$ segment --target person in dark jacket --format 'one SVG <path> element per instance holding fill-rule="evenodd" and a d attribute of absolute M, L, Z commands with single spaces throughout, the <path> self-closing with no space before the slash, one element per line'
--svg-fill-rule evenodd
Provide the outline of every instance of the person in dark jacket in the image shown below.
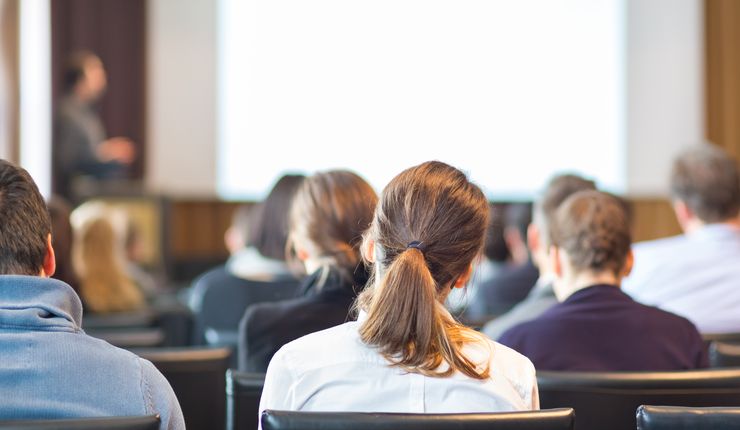
<path fill-rule="evenodd" d="M 595 191 L 580 191 L 569 198 L 557 209 L 550 231 L 552 244 L 549 261 L 550 269 L 555 275 L 554 289 L 559 303 L 534 320 L 515 326 L 503 334 L 499 341 L 527 356 L 538 370 L 573 371 L 665 371 L 708 367 L 708 358 L 702 338 L 694 325 L 687 319 L 656 308 L 637 303 L 619 289 L 621 280 L 630 272 L 633 262 L 628 214 L 624 205 L 613 196 Z"/>
<path fill-rule="evenodd" d="M 353 319 L 350 312 L 356 296 L 364 287 L 368 277 L 367 269 L 362 261 L 359 249 L 364 231 L 369 227 L 378 198 L 371 186 L 356 174 L 346 171 L 330 171 L 316 174 L 306 179 L 297 192 L 290 209 L 290 221 L 289 246 L 293 254 L 302 264 L 309 275 L 300 286 L 300 296 L 291 300 L 251 305 L 246 311 L 240 323 L 238 356 L 240 370 L 255 372 L 265 372 L 272 357 L 284 344 L 310 333 L 332 327 Z"/>

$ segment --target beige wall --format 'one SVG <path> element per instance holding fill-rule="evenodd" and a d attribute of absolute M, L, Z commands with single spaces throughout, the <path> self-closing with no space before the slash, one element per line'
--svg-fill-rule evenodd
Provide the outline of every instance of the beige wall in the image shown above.
<path fill-rule="evenodd" d="M 189 0 L 149 0 L 148 5 L 148 119 L 148 153 L 145 177 L 148 188 L 155 192 L 178 196 L 215 196 L 216 140 L 217 63 L 216 24 L 217 1 Z"/>

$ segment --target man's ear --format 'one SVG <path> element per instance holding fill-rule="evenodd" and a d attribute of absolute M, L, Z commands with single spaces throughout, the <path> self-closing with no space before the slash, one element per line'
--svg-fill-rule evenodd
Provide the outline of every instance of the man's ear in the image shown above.
<path fill-rule="evenodd" d="M 563 275 L 563 263 L 561 259 L 565 257 L 561 251 L 557 246 L 552 245 L 549 249 L 548 258 L 549 269 L 557 278 L 561 278 Z"/>
<path fill-rule="evenodd" d="M 539 247 L 541 243 L 540 238 L 540 231 L 534 223 L 530 223 L 527 229 L 527 244 L 529 248 L 530 252 L 534 253 Z"/>
<path fill-rule="evenodd" d="M 56 263 L 55 254 L 54 250 L 52 246 L 52 238 L 51 234 L 48 234 L 46 244 L 46 250 L 44 258 L 41 276 L 46 277 L 51 277 L 54 273 L 56 269 Z"/>
<path fill-rule="evenodd" d="M 626 277 L 631 273 L 634 263 L 634 255 L 632 250 L 630 249 L 626 257 L 624 266 L 620 274 L 620 279 Z"/>
<path fill-rule="evenodd" d="M 677 221 L 685 231 L 686 227 L 695 216 L 693 212 L 688 206 L 685 201 L 679 199 L 673 200 L 673 208 L 676 215 Z"/>

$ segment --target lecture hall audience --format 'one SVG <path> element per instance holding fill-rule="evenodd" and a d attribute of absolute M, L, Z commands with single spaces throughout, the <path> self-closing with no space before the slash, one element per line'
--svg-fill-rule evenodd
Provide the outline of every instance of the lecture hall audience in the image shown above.
<path fill-rule="evenodd" d="M 359 320 L 307 335 L 282 347 L 270 362 L 259 410 L 413 412 L 422 413 L 512 411 L 538 409 L 538 394 L 534 368 L 527 358 L 456 322 L 442 305 L 451 289 L 464 287 L 473 272 L 473 262 L 482 251 L 489 210 L 484 194 L 458 170 L 441 162 L 427 162 L 406 170 L 394 178 L 384 189 L 362 247 L 364 257 L 372 266 L 374 280 L 358 298 Z"/>
<path fill-rule="evenodd" d="M 515 326 L 501 336 L 500 341 L 530 358 L 538 370 L 601 371 L 660 371 L 694 369 L 708 366 L 707 352 L 701 336 L 691 322 L 684 318 L 656 308 L 637 303 L 619 289 L 621 281 L 631 270 L 633 260 L 628 213 L 623 203 L 613 196 L 595 191 L 581 191 L 568 198 L 557 210 L 550 225 L 551 249 L 548 260 L 550 270 L 555 276 L 554 291 L 560 302 L 535 319 Z"/>
<path fill-rule="evenodd" d="M 737 162 L 719 147 L 708 143 L 686 149 L 675 159 L 670 180 L 675 214 L 684 232 L 682 235 L 640 243 L 634 245 L 635 263 L 633 271 L 624 281 L 624 290 L 636 300 L 684 316 L 693 322 L 702 333 L 740 333 L 740 175 Z"/>
<path fill-rule="evenodd" d="M 0 347 L 3 363 L 0 373 L 0 417 L 4 419 L 32 419 L 159 415 L 161 420 L 160 429 L 180 430 L 186 428 L 178 401 L 166 379 L 150 362 L 86 334 L 81 330 L 82 305 L 75 291 L 62 281 L 50 278 L 55 270 L 55 254 L 52 246 L 51 223 L 44 201 L 33 180 L 26 171 L 4 160 L 0 160 L 0 241 L 0 325 Z"/>

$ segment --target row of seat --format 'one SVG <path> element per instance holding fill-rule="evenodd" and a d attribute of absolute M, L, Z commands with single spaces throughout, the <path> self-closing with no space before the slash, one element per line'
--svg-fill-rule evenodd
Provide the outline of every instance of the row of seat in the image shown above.
<path fill-rule="evenodd" d="M 740 406 L 740 369 L 708 370 L 677 372 L 589 373 L 573 372 L 538 372 L 538 379 L 542 408 L 574 407 L 584 428 L 634 428 L 634 410 L 642 404 L 702 406 Z M 228 370 L 232 351 L 227 348 L 150 348 L 131 350 L 153 362 L 169 381 L 178 397 L 189 429 L 212 429 L 251 430 L 256 428 L 259 402 L 265 375 Z M 718 353 L 725 353 L 735 366 L 740 367 L 740 346 L 729 344 L 717 344 L 713 350 Z"/>
<path fill-rule="evenodd" d="M 664 372 L 539 372 L 538 379 L 541 407 L 545 409 L 574 408 L 578 417 L 577 426 L 578 430 L 591 429 L 634 429 L 636 425 L 635 412 L 638 407 L 645 404 L 701 407 L 740 406 L 740 369 L 712 370 Z M 231 370 L 227 373 L 228 430 L 252 430 L 256 428 L 259 403 L 264 375 L 239 372 Z"/>
<path fill-rule="evenodd" d="M 576 421 L 574 411 L 571 407 L 527 412 L 512 412 L 481 414 L 416 414 L 382 413 L 320 412 L 266 411 L 261 415 L 262 430 L 344 430 L 348 428 L 357 430 L 574 430 Z M 636 414 L 637 430 L 691 430 L 699 428 L 710 428 L 716 430 L 740 430 L 740 408 L 691 408 L 663 406 L 639 406 Z M 40 430 L 44 429 L 69 430 L 109 429 L 116 430 L 156 430 L 159 425 L 159 416 L 89 418 L 77 419 L 24 421 L 0 421 L 0 430 Z"/>

